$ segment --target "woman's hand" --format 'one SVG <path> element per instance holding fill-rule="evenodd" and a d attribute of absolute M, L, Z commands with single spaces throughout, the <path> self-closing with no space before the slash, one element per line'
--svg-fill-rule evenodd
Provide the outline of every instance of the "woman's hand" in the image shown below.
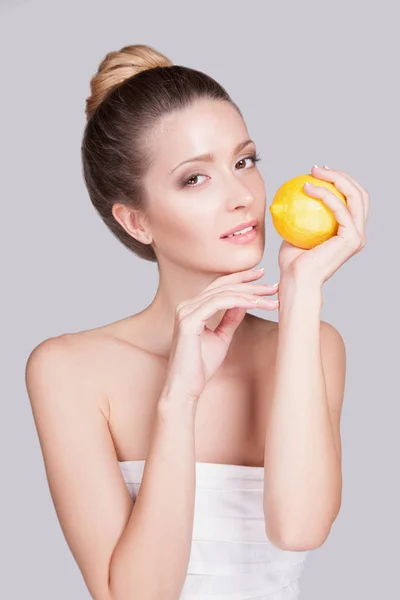
<path fill-rule="evenodd" d="M 223 362 L 235 332 L 245 315 L 247 309 L 257 306 L 271 311 L 278 307 L 279 302 L 261 298 L 266 295 L 270 296 L 277 293 L 278 286 L 248 283 L 263 276 L 263 271 L 247 270 L 219 277 L 196 296 L 182 302 L 176 307 L 175 322 L 171 351 L 169 359 L 166 383 L 170 387 L 180 388 L 188 397 L 197 400 L 208 381 Z M 204 325 L 216 312 L 227 309 L 221 321 L 214 331 Z"/>
<path fill-rule="evenodd" d="M 344 194 L 347 200 L 347 206 L 337 197 L 325 187 L 305 185 L 304 190 L 310 196 L 321 199 L 333 212 L 339 224 L 338 234 L 309 250 L 300 249 L 285 241 L 282 244 L 279 252 L 278 261 L 281 272 L 281 282 L 286 273 L 302 280 L 310 280 L 321 285 L 326 281 L 351 257 L 361 251 L 366 242 L 366 225 L 369 209 L 369 194 L 359 183 L 344 172 L 325 168 L 313 168 L 312 175 L 317 178 L 333 183 L 338 190 Z"/>

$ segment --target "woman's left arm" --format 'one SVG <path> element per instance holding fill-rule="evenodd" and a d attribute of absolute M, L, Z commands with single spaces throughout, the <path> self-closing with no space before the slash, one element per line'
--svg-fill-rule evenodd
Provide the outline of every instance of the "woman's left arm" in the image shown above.
<path fill-rule="evenodd" d="M 305 550 L 318 547 L 324 542 L 340 509 L 342 486 L 341 461 L 340 416 L 344 391 L 346 362 L 344 341 L 335 328 L 326 322 L 320 320 L 322 296 L 320 287 L 305 286 L 293 280 L 281 280 L 279 292 L 280 304 L 279 325 L 273 395 L 269 404 L 265 444 L 264 508 L 267 537 L 280 548 L 291 550 Z"/>
<path fill-rule="evenodd" d="M 309 250 L 300 249 L 284 241 L 281 246 L 278 259 L 281 275 L 279 287 L 279 323 L 276 360 L 272 396 L 268 404 L 264 462 L 265 466 L 264 503 L 265 524 L 267 536 L 277 547 L 300 551 L 318 547 L 324 542 L 340 509 L 342 488 L 340 422 L 345 382 L 346 356 L 343 339 L 334 327 L 320 319 L 322 300 L 322 286 L 347 260 L 362 250 L 366 242 L 366 223 L 369 211 L 369 193 L 346 172 L 313 166 L 312 173 L 315 177 L 331 182 L 346 198 L 346 204 L 324 186 L 309 185 L 305 189 L 307 194 L 322 200 L 333 212 L 339 225 L 337 235 Z"/>

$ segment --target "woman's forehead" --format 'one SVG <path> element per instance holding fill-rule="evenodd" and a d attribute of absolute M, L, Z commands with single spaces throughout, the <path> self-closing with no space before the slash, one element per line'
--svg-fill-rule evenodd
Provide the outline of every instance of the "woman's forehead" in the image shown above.
<path fill-rule="evenodd" d="M 206 154 L 231 153 L 242 142 L 249 139 L 248 133 L 243 119 L 235 109 L 227 103 L 218 102 L 214 101 L 191 107 L 169 117 L 168 121 L 163 123 L 157 135 L 153 140 L 155 153 L 154 158 L 160 168 L 169 173 L 181 162 L 196 156 Z"/>

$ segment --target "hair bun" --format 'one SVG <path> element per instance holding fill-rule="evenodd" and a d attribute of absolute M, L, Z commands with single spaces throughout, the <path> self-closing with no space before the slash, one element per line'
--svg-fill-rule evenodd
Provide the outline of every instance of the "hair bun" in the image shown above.
<path fill-rule="evenodd" d="M 167 57 L 150 46 L 146 45 L 138 44 L 123 47 L 121 50 L 108 52 L 100 64 L 96 73 L 92 78 L 90 82 L 91 95 L 86 100 L 86 114 L 88 120 L 108 94 L 125 80 L 130 78 L 142 71 L 157 67 L 173 66 L 173 62 Z"/>

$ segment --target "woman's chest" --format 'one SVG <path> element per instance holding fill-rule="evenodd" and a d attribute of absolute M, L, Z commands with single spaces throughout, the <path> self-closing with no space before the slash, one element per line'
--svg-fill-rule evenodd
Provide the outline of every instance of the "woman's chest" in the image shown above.
<path fill-rule="evenodd" d="M 258 345 L 257 351 L 263 353 L 256 356 L 248 352 L 247 357 L 240 358 L 222 366 L 214 376 L 210 379 L 198 400 L 194 430 L 197 461 L 239 465 L 262 466 L 264 458 L 265 432 L 274 366 L 273 354 L 269 345 Z M 145 459 L 152 433 L 157 406 L 167 375 L 165 361 L 160 361 L 156 358 L 146 357 L 134 366 L 129 356 L 116 362 L 116 371 L 109 374 L 108 383 L 110 410 L 109 427 L 119 461 Z"/>

